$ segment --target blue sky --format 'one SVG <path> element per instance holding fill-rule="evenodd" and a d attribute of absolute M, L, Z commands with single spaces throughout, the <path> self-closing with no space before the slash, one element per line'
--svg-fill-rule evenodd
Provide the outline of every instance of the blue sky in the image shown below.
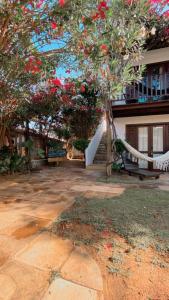
<path fill-rule="evenodd" d="M 70 74 L 66 73 L 67 69 L 69 69 L 69 67 L 67 66 L 63 67 L 65 66 L 61 66 L 56 68 L 56 76 L 60 78 L 66 78 L 64 79 L 71 77 L 71 78 L 75 78 L 79 77 L 81 73 L 73 70 L 72 69 Z M 57 49 L 64 47 L 65 43 L 61 40 L 59 41 L 54 40 L 49 44 L 39 48 L 40 51 L 45 51 L 43 52 L 47 51 Z M 169 9 L 169 5 L 167 5 L 165 10 L 164 11 L 168 10 Z"/>
<path fill-rule="evenodd" d="M 63 66 L 61 67 L 57 67 L 56 70 L 56 76 L 59 78 L 76 78 L 80 76 L 80 72 L 75 71 L 75 70 L 71 70 L 71 69 L 71 68 L 68 67 L 70 66 Z M 64 47 L 65 43 L 64 42 L 60 40 L 60 41 L 53 40 L 51 43 L 41 47 L 39 47 L 39 50 L 43 52 L 51 50 L 59 49 L 63 47 Z M 66 73 L 67 69 L 68 71 L 69 69 L 72 71 L 71 72 L 70 74 Z"/>

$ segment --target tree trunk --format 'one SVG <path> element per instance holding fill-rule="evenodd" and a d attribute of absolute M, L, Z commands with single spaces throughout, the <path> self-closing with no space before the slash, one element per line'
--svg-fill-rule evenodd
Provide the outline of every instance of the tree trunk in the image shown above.
<path fill-rule="evenodd" d="M 106 172 L 107 176 L 111 176 L 112 172 L 112 168 L 111 164 L 112 158 L 112 137 L 111 120 L 111 116 L 110 111 L 111 107 L 110 103 L 108 99 L 105 100 L 106 114 L 106 136 L 107 152 L 106 168 Z"/>
<path fill-rule="evenodd" d="M 26 147 L 25 149 L 25 153 L 28 159 L 27 168 L 28 166 L 28 171 L 32 170 L 31 169 L 31 155 L 29 147 Z M 26 127 L 25 136 L 25 140 L 28 141 L 30 137 L 29 126 L 29 120 L 26 120 Z"/>

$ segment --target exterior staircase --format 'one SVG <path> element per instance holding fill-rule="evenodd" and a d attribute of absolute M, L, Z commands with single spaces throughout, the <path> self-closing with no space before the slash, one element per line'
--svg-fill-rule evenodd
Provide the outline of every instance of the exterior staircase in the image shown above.
<path fill-rule="evenodd" d="M 98 147 L 94 160 L 94 164 L 105 164 L 106 162 L 106 133 L 104 133 L 102 137 L 101 141 Z"/>
<path fill-rule="evenodd" d="M 106 154 L 107 156 L 106 147 L 106 133 L 104 133 L 101 140 L 95 155 L 94 159 L 93 164 L 87 167 L 87 169 L 94 170 L 102 171 L 106 171 Z"/>

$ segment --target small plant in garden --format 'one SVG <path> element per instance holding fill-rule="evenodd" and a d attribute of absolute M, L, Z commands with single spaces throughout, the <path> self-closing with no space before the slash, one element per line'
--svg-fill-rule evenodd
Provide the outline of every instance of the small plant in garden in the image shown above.
<path fill-rule="evenodd" d="M 115 171 L 120 171 L 122 168 L 122 163 L 119 163 L 113 162 L 112 166 L 112 170 Z"/>
<path fill-rule="evenodd" d="M 85 153 L 85 149 L 88 147 L 89 141 L 85 139 L 78 139 L 80 140 L 76 140 L 73 142 L 73 146 L 76 147 L 74 148 L 82 152 L 83 153 Z"/>
<path fill-rule="evenodd" d="M 122 155 L 120 154 L 124 154 L 122 153 L 126 150 L 124 145 L 120 139 L 116 139 L 115 143 L 115 147 L 117 154 Z"/>
<path fill-rule="evenodd" d="M 18 171 L 22 171 L 26 164 L 26 160 L 25 157 L 20 156 L 16 151 L 12 153 L 11 152 L 9 147 L 5 146 L 0 150 L 0 173 L 9 173 L 13 174 L 13 173 Z"/>

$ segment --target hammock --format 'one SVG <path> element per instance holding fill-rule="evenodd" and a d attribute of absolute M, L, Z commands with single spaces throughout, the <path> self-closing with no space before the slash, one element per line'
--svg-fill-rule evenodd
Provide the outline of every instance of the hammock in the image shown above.
<path fill-rule="evenodd" d="M 158 169 L 166 171 L 168 169 L 169 165 L 169 151 L 164 154 L 160 156 L 156 157 L 153 158 L 146 155 L 145 155 L 134 148 L 129 144 L 125 141 L 121 139 L 120 139 L 123 144 L 128 151 L 135 157 L 139 159 L 144 160 L 150 162 L 154 162 L 156 166 Z"/>

